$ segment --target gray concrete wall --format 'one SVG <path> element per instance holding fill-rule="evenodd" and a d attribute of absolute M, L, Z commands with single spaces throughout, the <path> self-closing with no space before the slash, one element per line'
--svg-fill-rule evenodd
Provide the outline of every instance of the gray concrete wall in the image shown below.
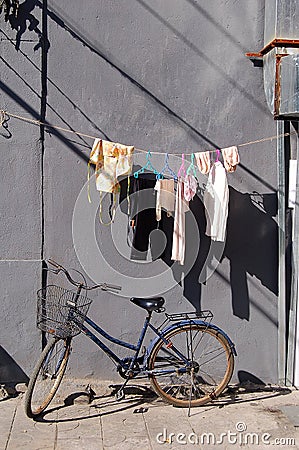
<path fill-rule="evenodd" d="M 276 126 L 267 108 L 263 91 L 262 69 L 253 66 L 244 53 L 262 47 L 263 39 L 264 2 L 259 0 L 249 2 L 174 0 L 161 1 L 131 0 L 125 2 L 92 0 L 88 2 L 70 1 L 44 3 L 43 12 L 41 2 L 25 2 L 23 26 L 16 42 L 16 31 L 1 20 L 1 66 L 1 107 L 13 113 L 35 118 L 46 116 L 48 122 L 68 129 L 158 152 L 180 153 L 219 148 L 244 143 L 275 134 Z M 11 118 L 8 125 L 12 135 L 8 140 L 1 129 L 0 143 L 2 156 L 1 223 L 1 281 L 6 301 L 12 298 L 16 309 L 22 310 L 23 317 L 17 319 L 13 308 L 1 325 L 0 342 L 25 373 L 29 373 L 34 363 L 33 348 L 39 349 L 41 342 L 39 332 L 34 330 L 35 291 L 41 280 L 41 258 L 53 258 L 65 265 L 85 270 L 94 281 L 118 282 L 123 285 L 124 297 L 98 293 L 93 295 L 92 313 L 109 330 L 127 339 L 136 338 L 144 313 L 127 301 L 134 293 L 145 296 L 163 291 L 169 311 L 207 308 L 213 311 L 216 323 L 225 329 L 235 343 L 238 352 L 235 380 L 253 375 L 266 382 L 277 382 L 277 245 L 276 204 L 276 162 L 275 141 L 240 147 L 241 163 L 236 172 L 228 175 L 230 190 L 230 206 L 227 240 L 220 266 L 204 285 L 197 280 L 206 255 L 207 243 L 202 226 L 198 233 L 192 226 L 192 214 L 187 217 L 187 255 L 199 244 L 198 255 L 182 286 L 176 282 L 183 277 L 183 272 L 160 260 L 147 264 L 132 262 L 119 253 L 126 239 L 126 215 L 119 210 L 113 229 L 101 226 L 94 216 L 98 202 L 92 181 L 91 186 L 93 204 L 88 205 L 86 191 L 87 161 L 93 140 L 56 130 L 45 134 L 35 126 Z M 112 365 L 108 359 L 80 335 L 75 341 L 69 375 L 110 378 Z M 193 216 L 201 225 L 204 212 L 198 200 L 192 206 Z M 93 249 L 90 237 L 95 233 L 99 247 Z M 164 160 L 155 155 L 152 161 L 161 168 Z M 144 164 L 144 156 L 138 154 L 135 163 Z M 178 168 L 179 161 L 173 157 L 170 164 Z M 71 227 L 75 229 L 76 255 Z M 165 271 L 163 280 L 154 277 Z M 19 333 L 20 341 L 15 340 L 14 333 Z M 44 40 L 40 40 L 39 31 L 43 31 Z M 24 296 L 28 299 L 24 309 Z"/>

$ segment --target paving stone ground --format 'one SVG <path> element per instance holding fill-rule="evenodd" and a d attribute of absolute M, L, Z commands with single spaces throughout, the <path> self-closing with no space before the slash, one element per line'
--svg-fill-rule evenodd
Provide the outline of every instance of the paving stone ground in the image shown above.
<path fill-rule="evenodd" d="M 189 415 L 187 409 L 176 408 L 164 403 L 151 392 L 145 384 L 131 385 L 127 390 L 125 399 L 119 402 L 115 398 L 108 382 L 96 383 L 92 382 L 92 387 L 96 394 L 91 404 L 83 394 L 87 381 L 69 380 L 63 383 L 57 395 L 44 415 L 37 421 L 27 418 L 24 411 L 24 393 L 14 397 L 0 400 L 0 450 L 72 450 L 81 449 L 94 450 L 139 449 L 143 450 L 170 449 L 265 449 L 269 448 L 282 449 L 299 449 L 299 429 L 298 425 L 299 403 L 299 390 L 274 386 L 230 388 L 226 394 L 215 402 L 191 410 Z"/>

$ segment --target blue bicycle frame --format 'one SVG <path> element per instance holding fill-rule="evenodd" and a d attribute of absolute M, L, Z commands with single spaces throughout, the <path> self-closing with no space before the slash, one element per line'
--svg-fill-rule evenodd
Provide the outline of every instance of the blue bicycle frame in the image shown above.
<path fill-rule="evenodd" d="M 161 338 L 167 345 L 168 343 L 167 339 L 163 336 L 165 330 L 160 331 L 150 323 L 151 313 L 145 319 L 138 341 L 137 346 L 114 337 L 109 334 L 87 316 L 84 317 L 84 321 L 98 333 L 109 341 L 115 343 L 115 344 L 129 349 L 136 352 L 135 353 L 130 363 L 128 370 L 132 370 L 138 360 L 143 341 L 148 328 L 151 328 L 157 336 L 155 341 Z M 112 359 L 124 369 L 128 358 L 121 359 L 91 331 L 82 323 L 78 322 L 74 316 L 72 319 L 86 336 L 90 338 L 99 347 Z M 137 372 L 146 374 L 153 373 L 146 368 L 149 353 L 148 348 L 143 357 L 143 367 Z M 187 368 L 190 364 L 190 363 L 186 357 L 172 345 L 171 349 L 186 365 Z M 169 370 L 159 370 L 159 372 L 167 373 Z M 76 311 L 76 314 L 80 313 L 80 312 Z M 181 369 L 184 371 L 188 369 Z"/>
<path fill-rule="evenodd" d="M 84 317 L 84 321 L 99 334 L 109 341 L 115 343 L 115 344 L 129 349 L 136 352 L 135 353 L 130 363 L 128 370 L 132 370 L 138 360 L 143 341 L 148 328 L 151 328 L 157 336 L 151 343 L 147 349 L 142 359 L 143 363 L 142 369 L 138 370 L 138 373 L 148 374 L 161 373 L 168 373 L 170 370 L 164 369 L 151 371 L 147 369 L 147 362 L 151 351 L 158 340 L 162 339 L 166 345 L 170 343 L 165 336 L 167 332 L 171 331 L 176 328 L 186 324 L 195 323 L 202 325 L 206 327 L 211 327 L 215 329 L 225 336 L 229 343 L 234 354 L 236 354 L 234 345 L 228 336 L 218 327 L 202 320 L 184 320 L 171 325 L 165 328 L 160 331 L 150 323 L 151 313 L 145 318 L 145 320 L 136 346 L 127 342 L 113 337 L 93 321 L 87 316 Z M 128 360 L 127 358 L 121 359 L 91 331 L 82 323 L 77 320 L 74 316 L 72 319 L 78 326 L 84 334 L 88 337 L 122 368 L 124 368 Z M 186 372 L 191 363 L 172 343 L 171 348 L 172 355 L 174 353 L 185 363 L 185 367 L 180 369 L 181 374 L 182 373 Z M 82 316 L 79 311 L 76 310 L 76 314 Z"/>

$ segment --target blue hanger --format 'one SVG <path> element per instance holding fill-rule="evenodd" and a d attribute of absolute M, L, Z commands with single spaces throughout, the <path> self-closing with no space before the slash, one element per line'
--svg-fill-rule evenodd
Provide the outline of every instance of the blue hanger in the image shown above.
<path fill-rule="evenodd" d="M 175 179 L 173 180 L 177 180 L 177 176 L 175 172 L 170 168 L 169 163 L 169 155 L 170 154 L 166 153 L 165 158 L 165 162 L 164 166 L 161 171 L 157 176 L 157 179 L 162 179 L 164 178 L 164 174 L 167 172 Z"/>
<path fill-rule="evenodd" d="M 144 173 L 146 169 L 149 169 L 153 171 L 156 176 L 159 174 L 158 172 L 153 166 L 151 162 L 151 153 L 152 152 L 148 151 L 146 157 L 146 163 L 142 168 L 135 172 L 134 173 L 134 177 L 137 179 L 140 173 Z"/>

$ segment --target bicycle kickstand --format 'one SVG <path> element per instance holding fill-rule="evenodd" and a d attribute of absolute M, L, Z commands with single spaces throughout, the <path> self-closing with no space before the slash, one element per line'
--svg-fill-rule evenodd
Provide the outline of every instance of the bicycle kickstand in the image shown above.
<path fill-rule="evenodd" d="M 123 400 L 125 397 L 124 389 L 128 382 L 130 378 L 128 377 L 122 385 L 117 391 L 115 395 L 116 400 L 119 401 Z"/>

